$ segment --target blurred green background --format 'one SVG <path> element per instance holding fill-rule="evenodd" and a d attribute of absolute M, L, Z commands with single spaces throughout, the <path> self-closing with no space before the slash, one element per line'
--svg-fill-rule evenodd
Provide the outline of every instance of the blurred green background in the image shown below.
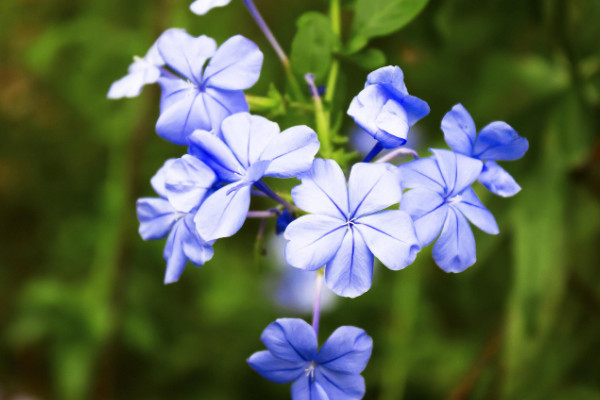
<path fill-rule="evenodd" d="M 200 270 L 189 265 L 180 282 L 164 287 L 163 242 L 142 242 L 137 233 L 135 198 L 153 195 L 148 180 L 167 158 L 178 156 L 185 150 L 161 140 L 153 131 L 158 112 L 158 87 L 148 87 L 137 100 L 108 101 L 105 97 L 110 84 L 124 74 L 133 54 L 143 55 L 162 30 L 173 26 L 213 37 L 220 43 L 237 32 L 255 40 L 266 55 L 261 81 L 248 92 L 264 96 L 271 81 L 283 90 L 285 79 L 275 55 L 239 0 L 202 18 L 188 11 L 190 0 L 2 0 L 0 12 L 0 399 L 83 399 L 276 399 L 288 397 L 289 387 L 266 382 L 246 365 L 245 358 L 263 347 L 258 336 L 274 318 L 311 316 L 276 304 L 272 297 L 273 284 L 281 270 L 272 256 L 253 262 L 253 240 L 259 225 L 251 220 L 239 235 L 216 243 L 214 259 Z M 400 273 L 377 266 L 372 290 L 355 300 L 339 299 L 322 317 L 322 339 L 342 324 L 363 327 L 374 339 L 374 354 L 364 374 L 368 399 L 600 399 L 600 2 L 596 0 L 431 0 L 422 13 L 402 30 L 370 43 L 404 70 L 409 91 L 429 102 L 432 112 L 413 132 L 421 149 L 445 146 L 439 126 L 442 115 L 460 101 L 472 114 L 479 128 L 494 120 L 505 120 L 530 141 L 530 150 L 522 161 L 502 164 L 524 188 L 515 198 L 503 199 L 479 192 L 501 227 L 499 237 L 476 231 L 478 263 L 460 275 L 445 274 L 432 262 L 430 249 L 423 250 L 416 263 Z M 328 11 L 325 0 L 255 0 L 287 52 L 296 31 L 294 20 L 307 10 Z M 345 107 L 362 86 L 368 71 L 344 61 L 340 100 Z M 344 27 L 351 25 L 352 13 L 343 12 Z M 344 133 L 352 128 L 351 118 L 344 117 Z"/>

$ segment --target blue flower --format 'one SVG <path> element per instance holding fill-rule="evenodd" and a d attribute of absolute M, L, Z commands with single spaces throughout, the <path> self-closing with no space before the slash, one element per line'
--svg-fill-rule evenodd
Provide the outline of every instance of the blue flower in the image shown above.
<path fill-rule="evenodd" d="M 194 130 L 199 129 L 210 131 L 219 127 L 224 118 L 235 113 L 249 110 L 243 91 L 254 85 L 259 77 L 263 59 L 263 54 L 253 42 L 239 35 L 231 37 L 217 49 L 215 41 L 207 36 L 193 37 L 181 30 L 171 30 L 162 35 L 158 41 L 158 49 L 167 66 L 182 78 L 170 77 L 162 77 L 158 80 L 163 90 L 161 98 L 161 113 L 156 125 L 157 133 L 162 137 L 176 144 L 187 145 L 187 138 Z M 204 69 L 204 65 L 209 58 L 210 60 Z"/>
<path fill-rule="evenodd" d="M 429 113 L 430 109 L 426 102 L 414 96 L 409 95 L 405 84 L 402 70 L 397 66 L 387 66 L 374 71 L 369 74 L 364 89 L 353 99 L 347 112 L 359 126 L 381 143 L 384 148 L 392 148 L 400 146 L 406 143 L 410 127 Z"/>
<path fill-rule="evenodd" d="M 137 213 L 140 223 L 139 232 L 144 240 L 152 240 L 161 239 L 168 236 L 163 255 L 167 263 L 167 267 L 164 282 L 169 283 L 177 281 L 186 265 L 188 260 L 199 267 L 211 258 L 213 254 L 212 243 L 204 240 L 197 232 L 194 221 L 195 211 L 211 190 L 216 181 L 216 175 L 209 167 L 193 156 L 186 155 L 181 158 L 168 160 L 152 179 L 151 184 L 160 198 L 142 198 L 137 201 Z"/>
<path fill-rule="evenodd" d="M 400 208 L 412 216 L 421 246 L 427 246 L 439 235 L 438 239 L 433 248 L 433 256 L 438 266 L 447 272 L 460 272 L 476 262 L 475 240 L 467 219 L 484 232 L 495 235 L 500 231 L 493 216 L 482 204 L 470 186 L 480 174 L 483 166 L 482 161 L 447 150 L 439 150 L 433 149 L 434 157 L 417 160 L 400 166 L 403 187 L 412 189 L 404 194 Z"/>
<path fill-rule="evenodd" d="M 268 350 L 254 353 L 247 361 L 254 370 L 270 381 L 283 384 L 292 382 L 291 393 L 293 400 L 350 400 L 361 399 L 365 393 L 365 384 L 361 373 L 365 368 L 371 355 L 373 342 L 364 330 L 350 326 L 344 326 L 335 330 L 318 352 L 317 349 L 317 339 L 314 331 L 310 325 L 301 319 L 278 319 L 263 331 L 261 339 Z"/>
<path fill-rule="evenodd" d="M 490 123 L 477 134 L 474 122 L 470 114 L 461 104 L 457 104 L 443 118 L 441 127 L 444 133 L 445 139 L 449 146 L 456 152 L 485 161 L 482 171 L 478 179 L 488 190 L 497 195 L 504 197 L 510 197 L 522 190 L 511 175 L 498 165 L 495 161 L 506 161 L 519 159 L 525 154 L 529 146 L 527 139 L 519 136 L 513 128 L 504 122 L 498 121 Z"/>
<path fill-rule="evenodd" d="M 263 177 L 289 178 L 294 177 L 310 168 L 314 156 L 318 150 L 319 144 L 316 133 L 307 126 L 296 126 L 281 132 L 277 124 L 259 116 L 253 116 L 247 113 L 239 113 L 226 118 L 221 125 L 223 139 L 206 131 L 196 130 L 190 137 L 190 152 L 209 165 L 216 173 L 219 179 L 227 184 L 208 197 L 198 210 L 195 220 L 198 231 L 203 238 L 210 240 L 231 236 L 237 232 L 244 223 L 249 207 L 251 195 L 251 187 Z"/>
<path fill-rule="evenodd" d="M 338 295 L 346 297 L 357 297 L 371 288 L 374 255 L 387 267 L 393 270 L 402 269 L 413 262 L 419 249 L 418 242 L 410 216 L 403 211 L 395 210 L 382 211 L 400 201 L 402 195 L 397 170 L 389 164 L 376 164 L 358 163 L 353 166 L 347 184 L 340 166 L 333 160 L 315 159 L 311 170 L 301 176 L 302 184 L 292 189 L 292 198 L 298 207 L 311 214 L 303 216 L 290 223 L 284 234 L 288 242 L 285 252 L 288 263 L 294 267 L 307 270 L 316 270 L 326 265 L 325 278 L 327 286 Z"/>
<path fill-rule="evenodd" d="M 212 8 L 221 7 L 225 6 L 229 4 L 231 0 L 196 0 L 189 6 L 192 12 L 198 15 L 204 15 L 209 12 Z"/>
<path fill-rule="evenodd" d="M 154 43 L 144 58 L 134 57 L 134 62 L 129 66 L 127 75 L 113 83 L 110 88 L 107 97 L 111 99 L 117 99 L 125 97 L 131 98 L 139 95 L 144 85 L 149 84 L 156 83 L 161 75 L 161 67 L 165 64 L 158 51 L 156 43 Z"/>

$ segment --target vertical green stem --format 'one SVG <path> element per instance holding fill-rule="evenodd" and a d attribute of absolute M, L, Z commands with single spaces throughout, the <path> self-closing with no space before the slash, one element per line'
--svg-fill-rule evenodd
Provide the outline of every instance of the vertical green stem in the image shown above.
<path fill-rule="evenodd" d="M 336 89 L 339 72 L 339 61 L 337 57 L 334 57 L 332 61 L 328 77 L 324 99 L 325 104 L 327 108 L 324 112 L 324 117 L 328 127 L 328 132 L 330 133 L 332 127 L 331 122 L 331 109 Z M 330 7 L 330 15 L 332 31 L 338 40 L 341 41 L 341 13 L 340 0 L 331 0 Z M 334 136 L 335 132 L 333 132 Z"/>
<path fill-rule="evenodd" d="M 315 85 L 315 77 L 311 74 L 306 74 L 305 78 L 310 88 L 314 105 L 317 133 L 321 145 L 320 148 L 320 153 L 325 158 L 330 158 L 332 154 L 332 147 L 329 132 L 329 121 L 324 109 L 322 100 Z"/>

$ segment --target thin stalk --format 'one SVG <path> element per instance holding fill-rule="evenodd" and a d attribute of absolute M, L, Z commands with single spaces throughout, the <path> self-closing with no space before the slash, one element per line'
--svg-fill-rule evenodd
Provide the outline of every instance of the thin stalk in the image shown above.
<path fill-rule="evenodd" d="M 275 51 L 283 66 L 290 83 L 290 86 L 295 97 L 300 101 L 304 100 L 304 96 L 296 78 L 291 69 L 290 62 L 288 57 L 269 28 L 259 11 L 252 0 L 243 0 L 243 1 L 250 13 L 265 36 Z"/>
<path fill-rule="evenodd" d="M 261 218 L 263 219 L 275 217 L 278 215 L 276 211 L 272 210 L 269 210 L 265 211 L 248 211 L 247 216 L 247 218 Z"/>
<path fill-rule="evenodd" d="M 371 150 L 365 157 L 363 160 L 363 162 L 369 162 L 383 150 L 383 144 L 382 146 L 381 142 L 377 142 Z"/>
<path fill-rule="evenodd" d="M 296 210 L 296 207 L 281 197 L 275 192 L 267 186 L 264 182 L 260 180 L 256 182 L 255 181 L 254 186 L 263 192 L 268 196 L 282 205 L 289 210 L 293 212 Z"/>
<path fill-rule="evenodd" d="M 323 274 L 322 270 L 316 271 L 315 292 L 315 296 L 313 310 L 313 314 L 312 325 L 316 336 L 318 340 L 319 324 L 321 303 L 323 280 Z"/>
<path fill-rule="evenodd" d="M 329 133 L 329 122 L 324 110 L 323 103 L 315 84 L 315 77 L 311 74 L 306 74 L 305 79 L 308 84 L 311 91 L 313 101 L 315 110 L 315 117 L 318 137 L 321 145 L 320 150 L 321 153 L 324 158 L 330 158 L 332 153 L 331 144 Z"/>
<path fill-rule="evenodd" d="M 379 163 L 386 162 L 390 161 L 396 157 L 402 155 L 411 155 L 413 156 L 415 160 L 419 158 L 418 154 L 415 150 L 408 148 L 399 148 L 381 157 L 377 160 L 376 159 L 375 163 Z"/>
<path fill-rule="evenodd" d="M 331 109 L 335 94 L 340 67 L 340 63 L 338 58 L 334 56 L 331 64 L 326 86 L 326 89 L 324 97 L 324 102 L 327 108 L 324 113 L 328 128 L 331 130 Z M 330 7 L 330 18 L 332 31 L 340 43 L 341 41 L 341 11 L 340 0 L 331 0 Z"/>

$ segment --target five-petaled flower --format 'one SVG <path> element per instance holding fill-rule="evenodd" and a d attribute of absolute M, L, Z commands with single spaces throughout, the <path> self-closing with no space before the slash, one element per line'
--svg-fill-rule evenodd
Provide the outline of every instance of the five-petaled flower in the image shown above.
<path fill-rule="evenodd" d="M 176 144 L 186 145 L 188 136 L 196 129 L 211 131 L 217 129 L 226 117 L 235 113 L 248 111 L 248 106 L 243 91 L 254 85 L 259 77 L 264 55 L 253 42 L 240 35 L 233 36 L 217 49 L 216 42 L 207 36 L 194 37 L 181 30 L 169 30 L 162 35 L 157 42 L 158 50 L 166 65 L 180 77 L 164 76 L 159 79 L 162 90 L 160 115 L 156 125 L 156 131 L 162 137 Z M 203 65 L 210 59 L 207 66 Z"/>
<path fill-rule="evenodd" d="M 171 283 L 178 280 L 186 265 L 188 260 L 199 267 L 212 258 L 213 254 L 212 243 L 204 240 L 197 232 L 194 221 L 195 212 L 208 193 L 212 191 L 217 178 L 211 168 L 191 155 L 185 155 L 181 158 L 168 160 L 152 179 L 151 184 L 160 198 L 142 198 L 137 201 L 137 213 L 140 223 L 139 232 L 144 240 L 154 240 L 163 238 L 168 235 L 163 255 L 167 263 L 167 267 L 164 282 Z"/>
<path fill-rule="evenodd" d="M 361 399 L 365 392 L 364 379 L 360 374 L 365 368 L 371 355 L 372 347 L 372 339 L 361 329 L 350 326 L 343 326 L 334 331 L 318 352 L 317 336 L 311 326 L 301 319 L 279 319 L 264 330 L 261 339 L 268 350 L 255 353 L 247 360 L 250 366 L 265 378 L 276 383 L 288 383 L 293 381 L 291 392 L 293 400 L 328 400 L 333 399 L 348 400 Z"/>
<path fill-rule="evenodd" d="M 247 113 L 238 113 L 225 119 L 221 125 L 222 139 L 210 132 L 198 130 L 190 136 L 190 153 L 205 161 L 216 173 L 221 182 L 227 183 L 206 199 L 197 212 L 195 220 L 199 234 L 208 241 L 233 235 L 242 227 L 248 213 L 251 197 L 251 187 L 259 182 L 262 177 L 290 178 L 296 176 L 310 168 L 313 159 L 319 148 L 319 143 L 316 133 L 307 126 L 296 126 L 281 132 L 277 124 L 259 116 L 253 116 Z"/>
<path fill-rule="evenodd" d="M 426 102 L 414 96 L 409 95 L 405 84 L 402 70 L 397 66 L 387 66 L 374 71 L 369 74 L 364 88 L 352 101 L 347 112 L 360 127 L 380 142 L 384 148 L 392 148 L 400 146 L 406 143 L 410 127 L 429 113 L 430 109 Z"/>
<path fill-rule="evenodd" d="M 356 297 L 364 293 L 371 287 L 374 255 L 387 267 L 393 270 L 402 269 L 413 262 L 419 249 L 418 242 L 410 216 L 402 211 L 385 209 L 399 202 L 402 196 L 397 169 L 389 164 L 376 164 L 358 163 L 353 166 L 347 183 L 341 168 L 334 160 L 316 159 L 310 171 L 300 176 L 302 183 L 292 189 L 292 198 L 299 208 L 310 213 L 291 222 L 284 234 L 288 242 L 285 252 L 288 263 L 297 268 L 308 270 L 316 270 L 326 265 L 325 278 L 327 286 L 339 296 Z"/>
<path fill-rule="evenodd" d="M 519 136 L 513 128 L 504 122 L 500 121 L 493 122 L 484 127 L 478 134 L 472 117 L 461 104 L 457 104 L 443 118 L 441 126 L 447 143 L 456 152 L 484 161 L 483 169 L 478 179 L 490 192 L 503 197 L 510 197 L 522 190 L 511 175 L 498 165 L 495 161 L 507 161 L 519 159 L 525 154 L 529 146 L 527 139 Z"/>
<path fill-rule="evenodd" d="M 421 246 L 427 246 L 439 235 L 438 239 L 433 248 L 433 257 L 437 264 L 447 272 L 460 272 L 476 262 L 475 240 L 467 219 L 486 233 L 495 234 L 499 232 L 497 224 L 493 216 L 480 201 L 470 186 L 480 175 L 483 165 L 482 161 L 447 150 L 432 149 L 435 156 L 410 162 L 400 166 L 403 187 L 412 189 L 404 194 L 400 209 L 407 212 L 412 216 Z"/>

